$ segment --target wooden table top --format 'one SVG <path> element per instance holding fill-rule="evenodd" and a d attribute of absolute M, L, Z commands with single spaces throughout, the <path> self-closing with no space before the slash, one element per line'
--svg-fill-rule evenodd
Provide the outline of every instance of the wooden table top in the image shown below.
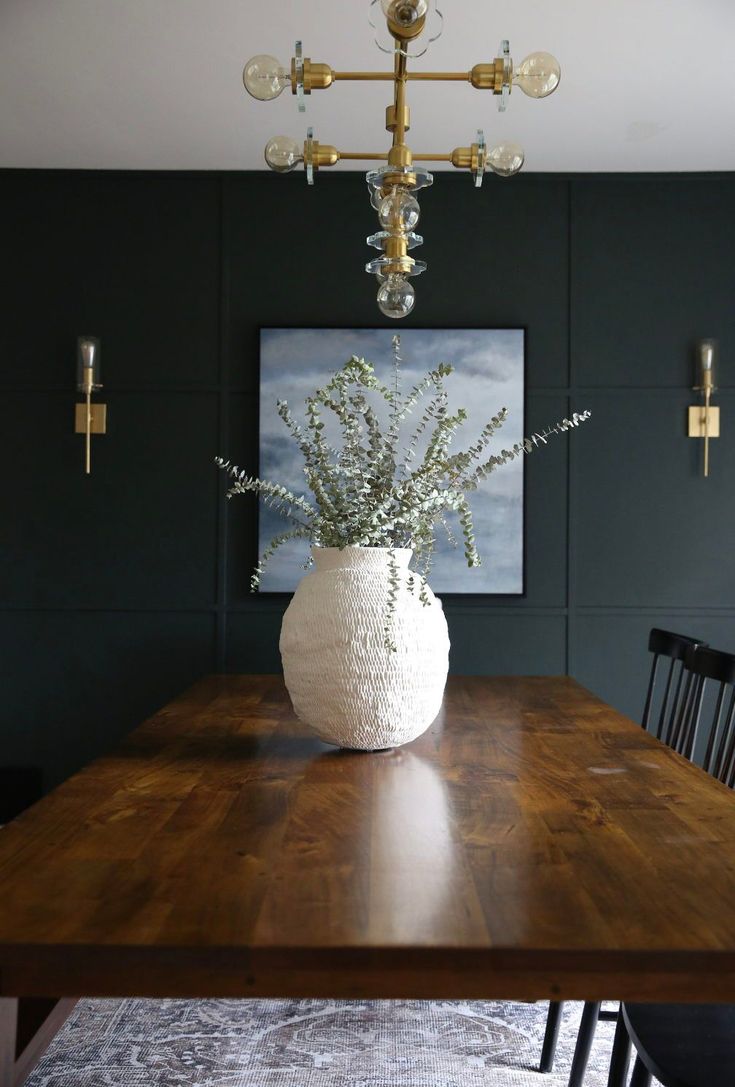
<path fill-rule="evenodd" d="M 202 680 L 131 734 L 117 751 L 93 763 L 0 832 L 0 995 L 282 996 L 474 998 L 598 998 L 735 1001 L 735 796 L 566 677 L 450 678 L 443 711 L 425 735 L 407 747 L 376 754 L 336 751 L 310 735 L 293 714 L 280 676 L 213 676 Z"/>

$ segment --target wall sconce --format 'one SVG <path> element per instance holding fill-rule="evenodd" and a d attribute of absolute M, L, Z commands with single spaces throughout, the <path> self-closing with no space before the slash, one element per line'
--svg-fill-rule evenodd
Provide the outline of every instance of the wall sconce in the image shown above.
<path fill-rule="evenodd" d="M 85 434 L 85 472 L 90 475 L 91 467 L 91 434 L 106 434 L 106 404 L 92 404 L 91 399 L 92 392 L 101 388 L 100 372 L 101 346 L 99 338 L 88 336 L 79 336 L 77 343 L 77 389 L 85 395 L 85 402 L 75 404 L 75 432 Z"/>
<path fill-rule="evenodd" d="M 710 405 L 711 395 L 717 390 L 714 381 L 714 367 L 716 344 L 713 340 L 700 341 L 698 352 L 698 370 L 697 375 L 699 382 L 693 389 L 702 393 L 704 404 L 690 406 L 688 412 L 688 433 L 690 437 L 704 438 L 704 477 L 709 476 L 709 440 L 720 436 L 720 409 Z"/>

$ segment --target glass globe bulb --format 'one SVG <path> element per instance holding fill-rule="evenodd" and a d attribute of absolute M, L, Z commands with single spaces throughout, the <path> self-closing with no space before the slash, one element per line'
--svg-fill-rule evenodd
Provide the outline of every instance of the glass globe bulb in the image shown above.
<path fill-rule="evenodd" d="M 550 54 L 546 52 L 537 52 L 528 55 L 514 71 L 513 78 L 513 83 L 519 86 L 524 93 L 533 98 L 544 98 L 553 92 L 559 84 L 561 72 L 559 62 Z"/>
<path fill-rule="evenodd" d="M 265 160 L 269 167 L 276 172 L 288 172 L 295 168 L 297 164 L 303 161 L 303 147 L 293 138 L 286 136 L 277 136 L 269 140 L 265 148 Z"/>
<path fill-rule="evenodd" d="M 380 223 L 384 229 L 389 230 L 407 232 L 412 231 L 418 222 L 420 214 L 420 207 L 415 197 L 407 191 L 400 189 L 395 189 L 381 200 L 378 210 Z"/>
<path fill-rule="evenodd" d="M 291 81 L 290 73 L 280 63 L 275 57 L 268 55 L 258 55 L 251 58 L 246 64 L 243 70 L 243 81 L 246 91 L 257 100 L 264 101 L 275 99 Z"/>
<path fill-rule="evenodd" d="M 381 0 L 381 6 L 383 13 L 387 19 L 401 27 L 407 28 L 413 26 L 421 17 L 425 16 L 428 10 L 428 0 Z"/>
<path fill-rule="evenodd" d="M 380 311 L 387 317 L 397 319 L 407 316 L 412 310 L 415 300 L 415 292 L 413 286 L 401 274 L 391 273 L 385 279 L 378 290 L 377 300 Z"/>
<path fill-rule="evenodd" d="M 522 147 L 515 143 L 510 142 L 496 145 L 488 151 L 486 159 L 486 172 L 491 171 L 503 177 L 510 177 L 519 171 L 523 165 L 525 156 Z"/>

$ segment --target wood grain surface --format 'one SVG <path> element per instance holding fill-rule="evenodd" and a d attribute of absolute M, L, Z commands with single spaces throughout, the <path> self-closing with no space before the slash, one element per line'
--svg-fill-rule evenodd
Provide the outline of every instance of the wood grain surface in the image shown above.
<path fill-rule="evenodd" d="M 566 999 L 735 1001 L 735 796 L 567 677 L 450 677 L 442 713 L 424 736 L 405 748 L 376 754 L 338 751 L 313 738 L 294 716 L 280 676 L 214 676 L 203 679 L 131 734 L 117 751 L 93 763 L 0 832 L 0 993 L 9 996 L 284 996 Z"/>

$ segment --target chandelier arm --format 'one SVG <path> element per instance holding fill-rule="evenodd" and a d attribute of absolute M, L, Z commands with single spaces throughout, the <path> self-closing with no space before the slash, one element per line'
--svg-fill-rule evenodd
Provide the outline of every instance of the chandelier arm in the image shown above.
<path fill-rule="evenodd" d="M 332 82 L 343 81 L 393 81 L 395 77 L 395 72 L 347 71 L 339 71 L 331 70 Z M 453 81 L 472 82 L 472 71 L 446 72 L 431 71 L 433 72 L 406 72 L 405 79 L 419 81 Z"/>
<path fill-rule="evenodd" d="M 386 161 L 388 158 L 388 152 L 348 152 L 340 151 L 339 154 L 340 160 L 379 160 Z"/>
<path fill-rule="evenodd" d="M 332 71 L 332 77 L 333 81 L 387 81 L 392 82 L 394 78 L 394 72 L 346 71 L 342 72 L 338 71 Z"/>
<path fill-rule="evenodd" d="M 407 79 L 421 81 L 460 81 L 471 82 L 471 71 L 451 72 L 434 72 L 411 72 L 407 73 Z"/>
<path fill-rule="evenodd" d="M 387 161 L 389 158 L 389 152 L 357 152 L 337 151 L 338 160 L 376 160 Z M 452 162 L 454 153 L 417 153 L 412 155 L 413 161 L 437 161 Z"/>
<path fill-rule="evenodd" d="M 335 71 L 326 64 L 313 62 L 308 58 L 304 58 L 301 77 L 297 75 L 294 59 L 292 60 L 291 79 L 292 92 L 296 93 L 298 79 L 302 80 L 305 93 L 328 88 L 336 81 L 362 81 L 366 82 L 379 81 L 390 82 L 398 79 L 396 71 Z M 406 71 L 404 66 L 403 81 L 440 82 L 469 82 L 477 89 L 490 90 L 496 94 L 501 94 L 503 83 L 503 75 L 502 58 L 492 62 L 475 65 L 471 70 L 459 71 Z M 397 49 L 396 56 L 406 60 L 406 55 Z"/>

